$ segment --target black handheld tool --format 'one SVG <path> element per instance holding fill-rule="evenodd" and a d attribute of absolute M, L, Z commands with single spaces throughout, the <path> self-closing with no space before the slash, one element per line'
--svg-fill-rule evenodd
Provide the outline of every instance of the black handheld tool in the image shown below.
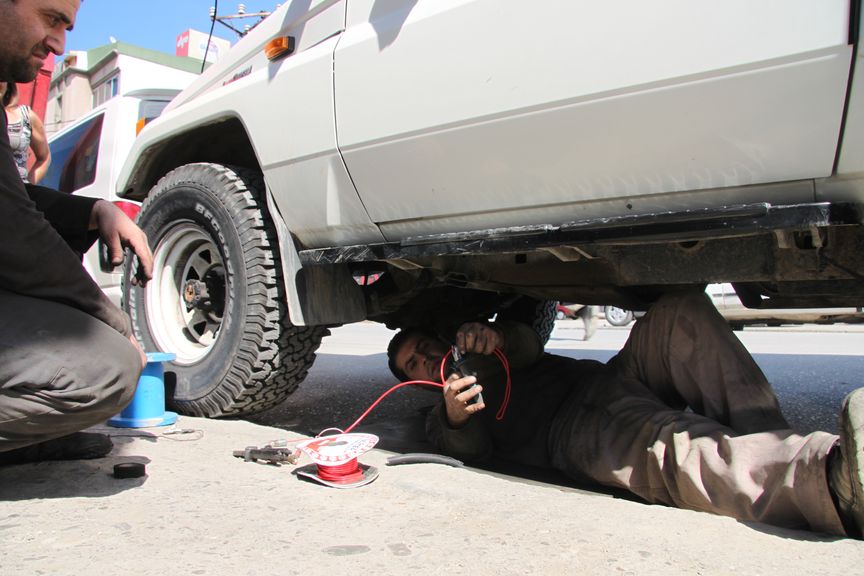
<path fill-rule="evenodd" d="M 453 345 L 451 348 L 451 352 L 453 361 L 451 369 L 454 373 L 461 377 L 470 376 L 476 376 L 476 373 L 465 366 L 465 359 L 459 351 L 457 346 Z M 483 403 L 482 391 L 467 401 L 468 404 Z M 466 389 L 470 389 L 478 385 L 476 383 Z"/>
<path fill-rule="evenodd" d="M 281 463 L 297 464 L 296 463 L 300 455 L 299 450 L 293 451 L 288 448 L 268 446 L 263 447 L 251 446 L 245 448 L 245 450 L 237 450 L 233 451 L 233 457 L 242 458 L 247 462 L 256 462 L 260 461 L 265 463 L 277 465 Z"/>

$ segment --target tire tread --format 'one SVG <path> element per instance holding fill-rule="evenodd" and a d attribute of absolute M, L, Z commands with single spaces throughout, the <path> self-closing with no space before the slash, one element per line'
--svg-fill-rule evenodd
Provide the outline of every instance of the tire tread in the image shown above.
<path fill-rule="evenodd" d="M 266 213 L 265 188 L 261 174 L 253 170 L 208 163 L 200 163 L 180 167 L 162 178 L 142 206 L 142 212 L 162 195 L 179 186 L 200 186 L 202 176 L 212 182 L 214 178 L 219 185 L 210 187 L 230 215 L 242 247 L 241 261 L 234 262 L 245 266 L 247 285 L 243 318 L 238 319 L 245 327 L 231 365 L 222 381 L 201 398 L 172 399 L 171 406 L 183 414 L 211 417 L 250 415 L 273 407 L 284 401 L 305 378 L 315 359 L 315 352 L 328 331 L 323 327 L 299 327 L 290 322 L 284 293 L 285 287 L 279 267 L 278 244 L 275 228 Z"/>

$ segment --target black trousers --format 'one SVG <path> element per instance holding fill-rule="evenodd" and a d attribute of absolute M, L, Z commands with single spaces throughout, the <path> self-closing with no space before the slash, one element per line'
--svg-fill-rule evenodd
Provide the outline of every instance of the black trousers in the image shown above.
<path fill-rule="evenodd" d="M 102 422 L 121 411 L 132 399 L 141 370 L 138 352 L 123 335 L 101 321 L 76 309 L 56 302 L 23 296 L 0 290 L 0 452 L 63 436 Z"/>

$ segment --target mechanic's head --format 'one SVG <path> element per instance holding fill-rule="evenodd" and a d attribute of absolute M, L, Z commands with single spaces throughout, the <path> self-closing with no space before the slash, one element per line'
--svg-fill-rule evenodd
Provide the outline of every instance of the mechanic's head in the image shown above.
<path fill-rule="evenodd" d="M 394 336 L 388 347 L 388 363 L 391 370 L 396 377 L 402 381 L 413 380 L 425 380 L 436 382 L 440 381 L 440 363 L 450 347 L 434 333 L 426 328 L 405 328 Z"/>
<path fill-rule="evenodd" d="M 60 55 L 65 51 L 65 33 L 72 29 L 80 4 L 80 0 L 0 0 L 0 80 L 26 83 L 34 80 L 45 59 L 52 54 Z"/>

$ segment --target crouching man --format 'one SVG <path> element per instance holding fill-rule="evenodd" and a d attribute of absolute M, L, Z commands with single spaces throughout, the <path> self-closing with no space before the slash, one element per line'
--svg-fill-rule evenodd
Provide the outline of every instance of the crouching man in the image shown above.
<path fill-rule="evenodd" d="M 123 247 L 130 247 L 138 258 L 142 284 L 152 275 L 152 258 L 145 234 L 114 205 L 103 200 L 74 196 L 39 187 L 26 189 L 20 178 L 6 135 L 6 115 L 0 115 L 0 465 L 54 459 L 98 458 L 107 454 L 113 446 L 108 436 L 78 432 L 119 412 L 131 399 L 146 359 L 132 332 L 129 318 L 108 300 L 81 265 L 80 256 L 98 235 L 107 243 L 113 264 L 123 262 Z M 64 52 L 65 32 L 72 27 L 80 4 L 79 0 L 0 0 L 0 81 L 32 82 L 45 59 Z"/>

